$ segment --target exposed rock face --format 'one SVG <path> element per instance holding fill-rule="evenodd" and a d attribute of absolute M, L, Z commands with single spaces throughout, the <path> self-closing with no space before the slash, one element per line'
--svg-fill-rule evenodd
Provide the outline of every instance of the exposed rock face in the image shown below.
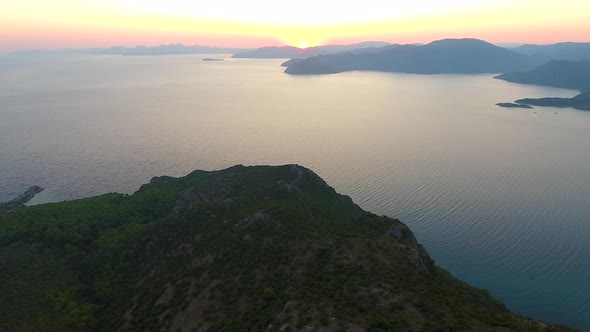
<path fill-rule="evenodd" d="M 324 180 L 312 171 L 306 168 L 300 166 L 294 165 L 287 165 L 295 175 L 295 178 L 287 182 L 285 181 L 278 181 L 277 183 L 289 192 L 301 190 L 305 184 L 314 185 L 318 185 L 322 187 L 331 189 Z"/>
<path fill-rule="evenodd" d="M 385 235 L 402 243 L 413 249 L 413 250 L 408 257 L 416 266 L 421 272 L 435 272 L 435 263 L 434 261 L 424 247 L 418 243 L 412 231 L 404 224 L 398 221 L 397 224 L 392 225 L 386 232 Z"/>
<path fill-rule="evenodd" d="M 165 176 L 157 176 L 159 177 L 154 177 L 151 179 L 149 184 L 152 185 L 162 185 L 173 182 L 175 180 L 173 177 Z"/>

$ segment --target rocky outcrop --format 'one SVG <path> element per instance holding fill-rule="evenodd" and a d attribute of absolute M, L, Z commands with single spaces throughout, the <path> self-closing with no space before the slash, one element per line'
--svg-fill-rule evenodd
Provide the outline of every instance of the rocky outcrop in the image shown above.
<path fill-rule="evenodd" d="M 15 209 L 23 205 L 28 202 L 37 194 L 43 191 L 45 189 L 37 185 L 32 186 L 23 193 L 12 200 L 4 203 L 0 203 L 0 211 L 10 211 Z"/>
<path fill-rule="evenodd" d="M 408 257 L 412 263 L 414 263 L 421 272 L 435 272 L 435 263 L 434 261 L 426 250 L 417 240 L 415 236 L 408 226 L 398 221 L 386 231 L 385 235 L 407 246 L 411 251 Z"/>

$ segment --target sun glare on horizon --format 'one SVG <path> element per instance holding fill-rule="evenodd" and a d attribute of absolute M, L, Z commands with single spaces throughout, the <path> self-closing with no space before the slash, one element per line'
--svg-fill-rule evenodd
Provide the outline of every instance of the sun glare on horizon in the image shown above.
<path fill-rule="evenodd" d="M 307 49 L 309 46 L 309 42 L 306 40 L 299 40 L 297 44 L 297 47 L 303 49 Z"/>

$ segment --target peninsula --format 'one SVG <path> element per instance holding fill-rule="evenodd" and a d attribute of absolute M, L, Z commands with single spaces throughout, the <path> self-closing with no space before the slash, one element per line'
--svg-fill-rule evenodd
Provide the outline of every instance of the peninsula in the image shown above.
<path fill-rule="evenodd" d="M 530 71 L 506 73 L 495 77 L 497 79 L 515 83 L 538 85 L 578 90 L 582 93 L 572 98 L 558 98 L 554 97 L 542 98 L 526 98 L 515 101 L 517 104 L 539 106 L 566 107 L 571 107 L 580 110 L 590 110 L 590 61 L 586 60 L 584 61 L 551 61 Z"/>

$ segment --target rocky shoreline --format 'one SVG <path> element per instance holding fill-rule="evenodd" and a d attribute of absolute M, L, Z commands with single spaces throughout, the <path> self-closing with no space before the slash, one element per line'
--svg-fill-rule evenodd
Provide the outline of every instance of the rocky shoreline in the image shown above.
<path fill-rule="evenodd" d="M 23 205 L 28 202 L 37 194 L 43 191 L 45 189 L 39 186 L 36 185 L 32 186 L 23 193 L 18 196 L 12 200 L 0 204 L 0 212 L 5 211 L 11 211 Z"/>

